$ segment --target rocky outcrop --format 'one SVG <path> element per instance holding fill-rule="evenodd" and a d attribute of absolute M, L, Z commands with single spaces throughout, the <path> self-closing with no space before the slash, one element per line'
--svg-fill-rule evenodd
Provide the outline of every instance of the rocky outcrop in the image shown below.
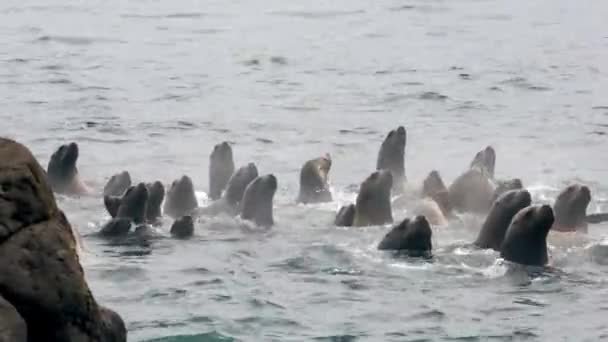
<path fill-rule="evenodd" d="M 126 341 L 126 329 L 123 321 L 117 313 L 98 305 L 84 278 L 84 273 L 79 261 L 73 231 L 65 215 L 58 207 L 44 171 L 26 147 L 8 139 L 0 138 L 0 295 L 15 308 L 26 324 L 28 341 L 99 341 L 110 342 Z"/>

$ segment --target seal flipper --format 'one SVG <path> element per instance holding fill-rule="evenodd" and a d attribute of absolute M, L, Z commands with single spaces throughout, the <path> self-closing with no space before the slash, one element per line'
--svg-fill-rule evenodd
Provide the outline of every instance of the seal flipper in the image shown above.
<path fill-rule="evenodd" d="M 608 221 L 608 213 L 595 213 L 597 214 L 592 214 L 586 215 L 585 221 L 588 223 L 595 224 L 604 222 Z"/>

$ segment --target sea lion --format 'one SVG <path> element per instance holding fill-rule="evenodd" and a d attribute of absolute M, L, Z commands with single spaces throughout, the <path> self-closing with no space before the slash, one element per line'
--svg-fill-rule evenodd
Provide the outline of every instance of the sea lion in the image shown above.
<path fill-rule="evenodd" d="M 393 182 L 392 172 L 386 170 L 381 170 L 373 173 L 361 184 L 355 205 L 355 214 L 353 224 L 355 226 L 361 226 L 382 225 L 393 221 L 391 203 L 390 199 Z"/>
<path fill-rule="evenodd" d="M 516 190 L 523 189 L 523 182 L 518 178 L 513 178 L 515 179 L 503 180 L 495 180 L 494 182 L 496 186 L 494 191 L 493 198 L 493 202 L 504 193 L 511 190 Z"/>
<path fill-rule="evenodd" d="M 260 177 L 257 178 L 248 185 L 243 196 L 241 207 L 241 218 L 245 220 L 249 220 L 260 226 L 269 227 L 274 224 L 273 215 L 273 198 L 277 189 L 277 180 L 275 176 L 271 174 Z"/>
<path fill-rule="evenodd" d="M 198 207 L 198 203 L 195 194 L 193 182 L 188 176 L 184 175 L 180 179 L 173 182 L 166 194 L 166 200 L 164 204 L 164 213 L 174 218 L 178 218 L 190 214 Z"/>
<path fill-rule="evenodd" d="M 525 265 L 536 266 L 543 266 L 547 264 L 548 260 L 547 245 L 546 238 L 554 222 L 554 217 L 552 208 L 548 205 L 530 206 L 519 211 L 515 216 L 506 232 L 505 237 L 500 247 L 501 257 L 509 261 Z"/>
<path fill-rule="evenodd" d="M 121 236 L 127 234 L 131 229 L 132 224 L 136 226 L 146 224 L 146 214 L 149 197 L 148 189 L 144 183 L 139 183 L 138 185 L 128 189 L 123 198 L 117 201 L 115 197 L 105 196 L 103 200 L 110 215 L 115 211 L 113 218 L 103 226 L 100 232 L 100 236 Z M 118 209 L 114 209 L 115 202 L 118 202 Z"/>
<path fill-rule="evenodd" d="M 407 137 L 406 131 L 403 126 L 399 126 L 398 128 L 389 132 L 381 146 L 378 154 L 376 170 L 387 170 L 391 172 L 393 179 L 393 190 L 396 194 L 404 191 L 404 184 L 406 180 L 404 161 L 405 148 Z"/>
<path fill-rule="evenodd" d="M 189 238 L 193 235 L 194 231 L 194 225 L 192 217 L 188 215 L 178 219 L 172 224 L 170 231 L 171 235 L 176 238 L 180 239 L 184 239 Z"/>
<path fill-rule="evenodd" d="M 209 172 L 209 198 L 212 200 L 216 200 L 220 198 L 229 181 L 235 170 L 235 166 L 233 158 L 233 154 L 231 146 L 226 142 L 222 142 L 222 143 L 215 145 L 210 157 Z"/>
<path fill-rule="evenodd" d="M 486 249 L 492 249 L 499 251 L 506 232 L 514 216 L 521 210 L 531 205 L 531 194 L 526 190 L 511 190 L 504 193 L 495 200 L 475 242 L 474 245 Z"/>
<path fill-rule="evenodd" d="M 486 214 L 491 205 L 494 192 L 494 187 L 487 175 L 486 171 L 482 171 L 475 169 L 471 169 L 466 172 L 455 179 L 448 189 L 449 195 L 449 202 L 453 209 L 463 212 L 471 212 L 479 214 Z"/>
<path fill-rule="evenodd" d="M 555 220 L 553 228 L 554 231 L 565 232 L 578 231 L 587 232 L 586 210 L 591 200 L 591 190 L 586 186 L 578 184 L 574 184 L 563 189 L 557 197 L 554 203 L 553 208 L 555 216 Z"/>
<path fill-rule="evenodd" d="M 435 201 L 438 205 L 443 215 L 447 217 L 451 214 L 452 207 L 449 201 L 449 192 L 442 179 L 438 171 L 432 170 L 427 176 L 423 182 L 422 197 L 427 197 Z"/>
<path fill-rule="evenodd" d="M 311 203 L 332 202 L 332 196 L 329 188 L 328 177 L 331 167 L 332 162 L 329 154 L 325 154 L 325 156 L 310 160 L 305 163 L 301 169 L 300 176 L 300 190 L 297 202 L 306 204 Z"/>
<path fill-rule="evenodd" d="M 349 204 L 341 207 L 338 212 L 334 221 L 335 226 L 346 227 L 350 227 L 352 226 L 354 222 L 355 212 L 355 205 L 353 204 Z"/>
<path fill-rule="evenodd" d="M 53 154 L 52 154 L 47 167 L 47 176 L 50 184 L 55 192 L 63 194 L 78 195 L 82 195 L 91 193 L 91 190 L 81 181 L 76 164 L 79 156 L 79 150 L 78 145 L 74 142 L 60 146 Z"/>
<path fill-rule="evenodd" d="M 486 174 L 488 178 L 493 179 L 495 174 L 496 153 L 492 146 L 488 146 L 483 150 L 479 151 L 475 156 L 470 164 L 470 169 L 474 169 Z"/>
<path fill-rule="evenodd" d="M 412 219 L 407 218 L 397 225 L 394 226 L 385 236 L 379 244 L 377 248 L 380 250 L 389 250 L 405 252 L 413 256 L 428 255 L 432 249 L 432 231 L 428 222 L 424 216 L 417 216 Z"/>
<path fill-rule="evenodd" d="M 104 195 L 104 205 L 107 211 L 112 218 L 116 217 L 119 208 L 122 201 L 122 197 L 114 196 L 110 196 L 106 195 L 105 197 Z M 131 186 L 129 189 L 132 188 Z"/>
<path fill-rule="evenodd" d="M 146 222 L 146 213 L 149 197 L 148 189 L 145 183 L 140 183 L 137 185 L 127 190 L 121 201 L 120 205 L 117 211 L 116 217 L 121 218 L 128 218 L 136 224 L 142 224 Z"/>
<path fill-rule="evenodd" d="M 436 226 L 448 226 L 448 220 L 438 203 L 434 200 L 430 198 L 426 197 L 419 200 L 415 202 L 410 211 L 411 214 L 415 216 L 424 216 L 431 225 Z"/>
<path fill-rule="evenodd" d="M 131 177 L 128 171 L 123 171 L 123 172 L 113 175 L 109 180 L 104 187 L 103 194 L 105 196 L 122 196 L 126 191 L 130 186 L 131 188 L 132 182 Z"/>
<path fill-rule="evenodd" d="M 164 185 L 159 181 L 155 181 L 157 182 L 145 184 L 148 190 L 149 196 L 146 211 L 146 219 L 147 223 L 152 224 L 156 224 L 161 216 L 161 206 L 163 202 L 165 195 L 165 190 Z"/>
<path fill-rule="evenodd" d="M 246 188 L 252 181 L 258 177 L 258 171 L 256 166 L 254 163 L 250 163 L 238 169 L 232 176 L 229 181 L 225 191 L 220 199 L 211 203 L 208 207 L 202 208 L 197 208 L 194 213 L 194 216 L 214 216 L 223 213 L 227 214 L 231 216 L 235 216 L 239 214 L 240 206 Z"/>

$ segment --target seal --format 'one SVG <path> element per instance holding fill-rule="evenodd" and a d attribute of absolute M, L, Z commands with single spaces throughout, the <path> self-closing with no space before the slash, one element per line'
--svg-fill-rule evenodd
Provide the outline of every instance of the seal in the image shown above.
<path fill-rule="evenodd" d="M 192 237 L 194 230 L 194 225 L 192 216 L 188 215 L 180 218 L 175 221 L 172 225 L 170 231 L 171 235 L 175 238 L 180 239 L 184 239 Z"/>
<path fill-rule="evenodd" d="M 449 192 L 442 179 L 440 173 L 436 170 L 432 170 L 427 176 L 423 182 L 422 193 L 423 198 L 427 197 L 431 199 L 436 202 L 444 216 L 447 217 L 451 215 L 452 207 L 449 201 Z"/>
<path fill-rule="evenodd" d="M 487 146 L 486 148 L 478 152 L 474 157 L 470 165 L 470 169 L 476 170 L 486 175 L 488 178 L 493 179 L 495 175 L 496 152 L 492 146 Z"/>
<path fill-rule="evenodd" d="M 195 194 L 193 182 L 190 177 L 183 175 L 180 179 L 173 182 L 166 194 L 166 200 L 164 204 L 164 213 L 174 218 L 179 218 L 186 215 L 190 215 L 198 206 L 198 203 Z"/>
<path fill-rule="evenodd" d="M 232 176 L 229 181 L 225 191 L 220 199 L 211 203 L 209 206 L 202 208 L 197 208 L 194 213 L 194 216 L 215 216 L 223 213 L 233 217 L 240 213 L 240 206 L 246 187 L 254 180 L 258 177 L 258 171 L 256 166 L 254 163 L 250 163 L 238 169 Z"/>
<path fill-rule="evenodd" d="M 52 154 L 47 167 L 47 177 L 54 191 L 58 193 L 72 195 L 81 195 L 90 194 L 91 190 L 84 184 L 80 178 L 76 164 L 79 156 L 79 146 L 74 142 L 60 146 L 53 154 Z"/>
<path fill-rule="evenodd" d="M 72 228 L 63 211 L 58 208 L 48 177 L 38 162 L 26 147 L 12 140 L 0 138 L 0 207 L 0 292 L 5 301 L 11 304 L 25 322 L 28 341 L 101 341 L 122 342 L 127 340 L 127 332 L 123 321 L 118 314 L 99 305 L 86 281 L 77 251 L 77 242 Z M 0 326 L 7 323 L 7 316 L 0 312 Z"/>
<path fill-rule="evenodd" d="M 407 137 L 406 131 L 403 126 L 399 126 L 398 128 L 390 131 L 383 142 L 381 146 L 378 154 L 376 170 L 387 170 L 391 172 L 393 179 L 393 191 L 396 193 L 400 193 L 404 191 L 404 184 L 406 180 L 404 160 L 405 149 Z"/>
<path fill-rule="evenodd" d="M 123 198 L 116 201 L 116 197 L 104 196 L 104 203 L 111 216 L 113 211 L 115 214 L 111 220 L 104 225 L 100 231 L 100 235 L 106 237 L 122 236 L 130 232 L 132 225 L 144 225 L 146 222 L 146 214 L 149 197 L 148 187 L 143 182 L 137 185 L 128 189 Z M 118 202 L 118 208 L 115 209 L 116 202 Z"/>
<path fill-rule="evenodd" d="M 531 205 L 531 196 L 528 190 L 511 190 L 504 193 L 493 203 L 489 213 L 481 228 L 480 232 L 474 244 L 478 247 L 485 249 L 492 249 L 499 251 L 506 232 L 514 216 L 521 210 Z"/>
<path fill-rule="evenodd" d="M 525 265 L 534 266 L 543 266 L 548 263 L 547 242 L 546 243 L 547 236 L 554 222 L 554 217 L 552 208 L 548 205 L 530 206 L 519 211 L 515 216 L 506 232 L 505 237 L 500 247 L 501 257 L 509 261 Z"/>
<path fill-rule="evenodd" d="M 495 180 L 495 185 L 496 185 L 493 196 L 493 202 L 498 198 L 504 193 L 511 190 L 516 190 L 523 189 L 523 182 L 518 178 L 513 178 L 515 179 L 503 180 Z"/>
<path fill-rule="evenodd" d="M 350 227 L 354 224 L 355 210 L 355 205 L 351 203 L 347 205 L 340 208 L 335 218 L 334 223 L 336 226 L 343 227 Z"/>
<path fill-rule="evenodd" d="M 235 170 L 235 166 L 233 158 L 233 152 L 231 146 L 226 142 L 222 142 L 222 143 L 215 145 L 209 159 L 210 159 L 209 170 L 209 198 L 212 200 L 218 200 L 221 196 Z"/>
<path fill-rule="evenodd" d="M 157 224 L 162 215 L 161 210 L 161 206 L 163 202 L 165 195 L 165 189 L 163 184 L 159 181 L 155 181 L 154 183 L 147 183 L 146 187 L 148 190 L 149 196 L 146 211 L 146 222 L 150 224 Z"/>
<path fill-rule="evenodd" d="M 561 191 L 554 202 L 553 208 L 555 216 L 555 220 L 553 228 L 554 231 L 565 232 L 571 232 L 576 231 L 587 232 L 587 226 L 586 211 L 591 199 L 591 190 L 586 186 L 578 184 L 572 184 Z"/>
<path fill-rule="evenodd" d="M 393 184 L 393 180 L 391 172 L 386 170 L 381 170 L 373 173 L 361 184 L 355 205 L 355 212 L 353 226 L 361 226 L 382 225 L 393 221 L 391 203 L 390 197 Z"/>
<path fill-rule="evenodd" d="M 260 177 L 257 178 L 248 185 L 245 191 L 241 205 L 241 219 L 248 220 L 254 222 L 257 226 L 269 227 L 274 224 L 273 213 L 273 199 L 277 189 L 277 180 L 275 176 L 271 174 Z"/>
<path fill-rule="evenodd" d="M 128 171 L 123 171 L 123 172 L 113 175 L 108 181 L 104 187 L 103 194 L 105 196 L 122 196 L 126 191 L 130 186 L 131 188 L 132 182 L 131 177 Z"/>
<path fill-rule="evenodd" d="M 466 172 L 455 179 L 448 189 L 449 195 L 449 202 L 453 209 L 463 212 L 471 212 L 479 214 L 483 214 L 487 213 L 491 205 L 494 194 L 494 188 L 486 173 L 476 169 L 471 169 Z"/>
<path fill-rule="evenodd" d="M 386 234 L 377 247 L 380 250 L 388 250 L 404 252 L 411 256 L 428 256 L 432 249 L 432 231 L 429 223 L 424 216 L 417 216 L 412 219 L 407 218 L 397 225 L 396 225 Z"/>
<path fill-rule="evenodd" d="M 434 200 L 427 197 L 419 200 L 415 203 L 411 209 L 411 214 L 418 216 L 424 216 L 428 222 L 434 226 L 448 226 L 448 219 L 447 219 L 438 203 Z"/>
<path fill-rule="evenodd" d="M 297 202 L 306 204 L 311 203 L 332 202 L 332 196 L 329 188 L 328 177 L 331 167 L 332 162 L 330 154 L 325 154 L 325 156 L 310 160 L 305 163 L 301 169 L 300 176 L 300 190 Z"/>

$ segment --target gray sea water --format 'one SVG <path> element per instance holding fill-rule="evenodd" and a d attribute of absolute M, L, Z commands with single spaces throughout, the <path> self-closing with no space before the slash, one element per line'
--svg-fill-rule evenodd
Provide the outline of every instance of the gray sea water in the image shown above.
<path fill-rule="evenodd" d="M 588 212 L 608 211 L 608 1 L 388 0 L 281 1 L 105 0 L 3 0 L 0 4 L 0 133 L 27 144 L 43 164 L 60 144 L 76 140 L 80 145 L 79 169 L 83 178 L 99 192 L 112 173 L 128 169 L 136 180 L 169 182 L 185 173 L 193 178 L 202 204 L 206 202 L 208 156 L 214 144 L 224 140 L 232 142 L 237 166 L 255 161 L 262 173 L 274 173 L 280 182 L 275 202 L 276 226 L 266 231 L 227 219 L 198 221 L 194 238 L 186 242 L 169 239 L 169 219 L 158 232 L 167 236 L 146 247 L 110 245 L 92 235 L 107 218 L 100 197 L 58 197 L 59 203 L 84 240 L 81 261 L 96 298 L 125 317 L 131 341 L 597 341 L 608 338 L 608 247 L 601 245 L 608 225 L 592 225 L 588 236 L 551 236 L 550 269 L 535 274 L 511 271 L 493 252 L 475 251 L 465 246 L 475 238 L 483 218 L 465 215 L 447 227 L 435 228 L 433 260 L 398 259 L 374 249 L 389 226 L 345 229 L 331 226 L 337 207 L 355 198 L 357 185 L 374 170 L 377 151 L 386 133 L 401 124 L 407 128 L 406 169 L 411 184 L 418 184 L 431 169 L 438 169 L 448 183 L 467 167 L 474 153 L 490 143 L 497 151 L 497 176 L 522 178 L 538 203 L 550 203 L 563 186 L 576 181 L 589 185 L 594 197 Z M 301 163 L 327 152 L 334 158 L 331 176 L 335 202 L 321 205 L 295 205 Z M 398 210 L 394 218 L 401 220 L 409 214 Z"/>

